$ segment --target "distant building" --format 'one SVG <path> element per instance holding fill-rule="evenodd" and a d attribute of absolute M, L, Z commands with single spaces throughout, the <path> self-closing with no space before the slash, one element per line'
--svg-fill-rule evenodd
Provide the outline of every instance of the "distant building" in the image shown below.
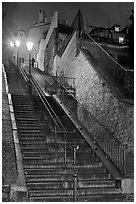
<path fill-rule="evenodd" d="M 42 10 L 40 10 L 39 13 L 39 18 L 38 23 L 35 21 L 34 20 L 33 25 L 34 26 L 30 27 L 28 37 L 29 41 L 30 40 L 34 43 L 34 47 L 32 53 L 33 51 L 33 57 L 36 58 L 37 56 L 37 54 L 39 50 L 39 46 L 42 39 L 45 39 L 50 25 L 50 22 L 47 21 L 47 18 L 45 12 Z"/>
<path fill-rule="evenodd" d="M 18 33 L 17 38 L 21 41 L 21 45 L 19 49 L 19 53 L 20 57 L 28 61 L 28 52 L 26 48 L 26 41 L 29 40 L 33 42 L 34 46 L 32 52 L 32 56 L 38 64 L 38 66 L 42 71 L 49 72 L 53 72 L 50 70 L 55 70 L 55 65 L 54 58 L 55 54 L 60 52 L 68 41 L 68 36 L 71 36 L 72 28 L 78 26 L 78 21 L 77 24 L 69 26 L 67 18 L 60 18 L 57 11 L 54 14 L 50 19 L 47 19 L 46 14 L 43 10 L 39 10 L 39 17 L 38 22 L 34 21 L 32 26 L 30 28 L 27 37 L 25 32 L 21 30 Z M 102 27 L 88 26 L 92 28 L 89 34 L 89 35 L 107 51 L 110 55 L 112 57 L 118 62 L 122 65 L 128 67 L 130 66 L 129 61 L 128 33 L 128 28 L 127 26 L 121 30 L 121 26 L 116 24 L 111 27 Z M 84 23 L 80 22 L 81 26 Z"/>
<path fill-rule="evenodd" d="M 129 62 L 130 60 L 128 42 L 128 28 L 127 26 L 121 30 L 121 26 L 116 24 L 115 24 L 111 27 L 107 28 L 103 27 L 99 27 L 93 28 L 89 34 L 92 38 L 104 48 L 114 59 L 122 65 L 124 66 L 128 66 L 129 68 L 130 64 Z"/>

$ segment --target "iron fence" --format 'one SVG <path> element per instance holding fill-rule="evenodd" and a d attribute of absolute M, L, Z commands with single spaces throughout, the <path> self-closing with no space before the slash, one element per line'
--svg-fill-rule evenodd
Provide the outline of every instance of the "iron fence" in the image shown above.
<path fill-rule="evenodd" d="M 90 137 L 94 137 L 92 138 L 97 142 L 100 147 L 110 159 L 124 175 L 125 172 L 125 168 L 126 152 L 126 145 L 122 144 L 121 143 L 114 135 L 114 134 L 110 132 L 107 128 L 94 117 L 82 103 L 78 101 L 70 91 L 66 88 L 64 84 L 62 84 L 60 80 L 59 82 L 59 77 L 54 77 L 50 76 L 50 81 L 56 81 L 56 82 L 61 89 L 61 91 L 56 91 L 55 93 L 70 112 L 75 119 L 83 127 L 85 127 L 90 134 Z M 50 82 L 50 86 L 53 86 L 52 82 L 51 84 Z"/>
<path fill-rule="evenodd" d="M 81 48 L 86 49 L 87 49 L 88 53 L 89 53 L 94 57 L 98 64 L 100 68 L 101 68 L 107 72 L 109 76 L 111 76 L 114 81 L 116 81 L 120 89 L 126 98 L 128 98 L 133 99 L 134 91 L 134 70 L 130 69 L 127 69 L 122 66 L 109 55 L 97 42 L 86 33 L 84 32 L 82 32 L 81 39 Z"/>

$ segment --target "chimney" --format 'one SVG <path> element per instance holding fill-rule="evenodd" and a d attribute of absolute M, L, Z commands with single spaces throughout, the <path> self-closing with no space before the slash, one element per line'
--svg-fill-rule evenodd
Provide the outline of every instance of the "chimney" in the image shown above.
<path fill-rule="evenodd" d="M 65 24 L 68 25 L 68 18 L 65 19 Z"/>
<path fill-rule="evenodd" d="M 44 19 L 44 23 L 47 23 L 47 17 L 45 15 Z"/>
<path fill-rule="evenodd" d="M 44 23 L 45 21 L 45 14 L 44 10 L 40 10 L 39 13 L 39 23 Z"/>

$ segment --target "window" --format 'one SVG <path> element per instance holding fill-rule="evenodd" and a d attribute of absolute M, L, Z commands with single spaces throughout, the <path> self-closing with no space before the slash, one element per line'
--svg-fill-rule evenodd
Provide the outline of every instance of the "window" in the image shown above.
<path fill-rule="evenodd" d="M 115 26 L 115 31 L 118 32 L 120 31 L 120 28 L 117 26 Z"/>
<path fill-rule="evenodd" d="M 122 44 L 124 43 L 124 37 L 119 37 L 119 43 Z"/>

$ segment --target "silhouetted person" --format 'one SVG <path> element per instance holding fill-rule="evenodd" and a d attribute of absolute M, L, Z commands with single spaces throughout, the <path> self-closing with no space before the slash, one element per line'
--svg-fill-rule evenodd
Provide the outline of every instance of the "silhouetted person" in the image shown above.
<path fill-rule="evenodd" d="M 34 67 L 35 59 L 33 58 L 32 58 L 31 62 L 32 64 L 33 69 Z"/>

